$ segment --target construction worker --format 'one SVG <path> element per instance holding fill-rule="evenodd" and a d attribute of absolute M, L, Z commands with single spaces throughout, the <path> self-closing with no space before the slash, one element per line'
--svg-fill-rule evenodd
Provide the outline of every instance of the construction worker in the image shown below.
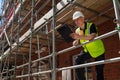
<path fill-rule="evenodd" d="M 87 41 L 93 40 L 97 35 L 98 37 L 97 26 L 96 28 L 95 24 L 89 22 L 85 22 L 85 17 L 82 12 L 78 11 L 77 11 L 75 12 L 74 12 L 73 16 L 73 20 L 78 28 L 76 29 L 75 33 L 73 33 L 72 32 L 71 37 L 76 40 L 73 41 L 73 46 L 75 46 L 79 44 L 79 43 L 83 43 Z M 98 40 L 94 41 L 85 45 L 83 45 L 84 50 L 80 52 L 81 53 L 77 56 L 75 61 L 76 65 L 78 65 L 82 64 L 87 60 L 91 58 L 94 58 L 96 62 L 97 61 L 104 60 L 104 56 L 105 50 L 103 42 L 101 40 Z M 104 66 L 103 64 L 101 65 L 97 65 L 96 68 L 96 74 L 97 80 L 104 80 L 104 76 L 103 72 Z M 84 70 L 85 72 L 84 68 L 79 68 L 74 71 L 76 71 L 76 75 L 78 80 L 87 80 L 85 79 Z"/>

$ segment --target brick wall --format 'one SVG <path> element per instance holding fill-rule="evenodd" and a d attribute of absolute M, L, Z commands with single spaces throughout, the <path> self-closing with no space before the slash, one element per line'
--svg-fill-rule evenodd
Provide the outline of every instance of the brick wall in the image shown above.
<path fill-rule="evenodd" d="M 119 53 L 118 55 L 118 51 L 120 51 L 120 41 L 117 33 L 116 35 L 114 35 L 110 37 L 103 39 L 105 46 L 106 49 L 105 58 L 108 59 L 116 57 L 119 57 L 120 55 Z M 116 62 L 114 63 L 106 64 L 105 67 L 104 71 L 105 79 L 106 80 L 120 80 L 120 62 Z M 101 34 L 106 33 L 115 29 L 116 25 L 111 23 L 114 23 L 111 21 L 107 21 L 109 22 L 104 23 L 104 25 L 99 25 L 101 26 L 100 29 L 100 33 L 103 33 Z"/>

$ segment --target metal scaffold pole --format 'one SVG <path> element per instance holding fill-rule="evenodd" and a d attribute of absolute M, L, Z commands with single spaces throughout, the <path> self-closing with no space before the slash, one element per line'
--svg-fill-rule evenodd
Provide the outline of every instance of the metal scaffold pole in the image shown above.
<path fill-rule="evenodd" d="M 53 48 L 52 46 L 53 50 L 53 51 L 52 55 L 53 53 L 52 57 L 53 61 L 53 65 L 51 66 L 53 66 L 52 73 L 52 80 L 56 80 L 56 75 L 57 77 L 56 70 L 56 60 L 57 62 L 56 57 L 55 43 L 55 28 L 56 24 L 55 21 L 55 17 L 56 9 L 55 0 L 52 0 L 53 13 L 52 24 L 53 31 L 52 34 L 52 44 Z"/>
<path fill-rule="evenodd" d="M 120 6 L 119 8 L 120 2 L 117 0 L 113 0 L 114 9 L 115 13 L 116 21 L 118 22 L 117 25 L 118 32 L 119 36 L 119 41 L 120 39 Z"/>
<path fill-rule="evenodd" d="M 21 75 L 24 75 L 24 67 L 22 67 L 22 70 Z M 22 55 L 22 61 L 23 59 L 22 63 L 24 64 L 25 60 L 24 62 L 24 55 Z M 21 78 L 21 80 L 24 80 L 24 78 Z"/>
<path fill-rule="evenodd" d="M 9 72 L 10 64 L 10 56 L 8 56 L 7 63 L 7 80 L 11 79 L 10 78 L 10 70 Z"/>
<path fill-rule="evenodd" d="M 3 37 L 5 36 L 1 37 L 1 43 L 2 41 L 1 48 L 1 56 L 4 52 L 4 48 L 5 42 L 5 37 Z M 3 61 L 1 60 L 0 64 L 2 65 L 0 65 L 1 69 L 0 68 L 1 76 L 0 74 L 1 80 L 3 76 L 2 73 L 3 67 L 2 69 L 3 65 Z"/>
<path fill-rule="evenodd" d="M 32 9 L 31 16 L 31 20 L 30 31 L 31 29 L 30 38 L 30 42 L 29 55 L 29 60 L 28 71 L 29 77 L 28 75 L 28 80 L 31 80 L 31 64 L 32 58 L 31 60 L 32 50 L 32 41 L 33 35 L 32 37 L 33 33 L 33 23 L 34 11 L 34 0 L 32 0 Z"/>
<path fill-rule="evenodd" d="M 37 48 L 38 52 L 37 50 L 38 55 L 38 59 L 41 58 L 40 51 L 40 44 L 39 35 L 37 33 Z M 37 63 L 38 67 L 37 65 L 37 70 L 39 73 L 40 69 L 39 68 L 41 65 L 39 60 L 38 62 L 34 62 Z M 38 76 L 37 77 L 38 79 Z"/>
<path fill-rule="evenodd" d="M 47 38 L 48 50 L 49 55 L 51 55 L 50 46 L 50 38 L 48 33 L 49 31 L 48 30 L 48 26 L 46 24 L 46 32 Z M 53 59 L 49 58 L 49 65 L 52 65 L 52 60 Z M 50 69 L 52 69 L 52 66 L 49 66 Z"/>
<path fill-rule="evenodd" d="M 12 23 L 10 34 L 9 37 L 10 35 L 10 54 L 8 58 L 9 61 L 11 58 L 12 52 L 12 48 L 13 36 L 13 32 L 14 24 L 14 20 L 15 16 L 13 16 L 13 19 L 11 23 Z M 16 76 L 16 72 L 15 73 L 15 75 L 12 74 L 10 77 L 10 73 L 13 72 L 13 71 L 10 71 L 9 72 L 9 68 L 7 73 L 9 73 L 10 78 L 9 76 L 10 79 Z M 15 9 L 15 1 L 14 4 L 13 8 Z M 12 69 L 12 64 L 11 63 L 8 65 L 11 66 Z M 15 15 L 15 11 L 14 10 L 13 15 Z M 17 65 L 15 65 L 14 68 L 16 68 Z M 16 60 L 15 63 L 13 64 L 16 64 Z M 15 71 L 17 70 L 15 69 L 14 72 Z M 15 57 L 16 57 L 16 56 L 15 55 Z"/>
<path fill-rule="evenodd" d="M 10 73 L 9 69 L 10 65 L 10 61 L 12 50 L 11 46 L 12 48 L 11 44 L 12 45 L 13 36 L 12 38 L 13 34 L 13 22 L 12 24 L 11 31 L 10 42 L 9 47 L 10 45 L 10 55 L 6 56 L 8 57 L 7 62 L 7 79 L 10 79 Z"/>
<path fill-rule="evenodd" d="M 17 65 L 17 61 L 16 63 L 17 59 L 17 54 L 16 54 L 18 50 L 18 41 L 19 43 L 18 39 L 19 41 L 18 36 L 17 34 L 16 44 L 17 42 L 17 50 L 15 54 L 15 58 L 14 61 L 15 59 L 14 66 L 14 77 L 16 77 L 17 73 L 16 74 L 17 71 L 17 67 L 16 69 Z M 14 26 L 14 22 L 15 14 L 15 10 L 13 13 L 14 17 L 13 15 L 12 26 L 13 28 Z M 16 9 L 15 2 L 16 4 L 15 0 L 14 1 L 14 7 L 13 5 L 14 9 Z M 16 78 L 14 79 L 16 80 Z M 18 35 L 18 32 L 17 33 Z M 11 34 L 11 36 L 12 36 L 12 35 Z"/>

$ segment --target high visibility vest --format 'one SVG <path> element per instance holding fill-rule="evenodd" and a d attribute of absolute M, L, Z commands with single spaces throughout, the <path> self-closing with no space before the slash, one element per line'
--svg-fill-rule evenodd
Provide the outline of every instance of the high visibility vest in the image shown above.
<path fill-rule="evenodd" d="M 105 50 L 104 45 L 102 41 L 103 40 L 98 39 L 100 40 L 96 40 L 87 44 L 83 45 L 84 50 L 85 52 L 89 52 L 92 57 L 95 58 L 103 54 L 104 54 Z M 90 28 L 92 24 L 93 23 L 88 23 L 87 21 L 87 24 L 84 35 L 86 36 L 90 34 Z M 81 40 L 80 38 L 80 43 L 84 43 L 90 41 L 88 40 Z M 80 28 L 77 28 L 76 31 L 77 34 L 81 31 Z M 98 36 L 98 33 L 96 33 L 96 36 Z M 97 30 L 97 27 L 96 28 Z"/>

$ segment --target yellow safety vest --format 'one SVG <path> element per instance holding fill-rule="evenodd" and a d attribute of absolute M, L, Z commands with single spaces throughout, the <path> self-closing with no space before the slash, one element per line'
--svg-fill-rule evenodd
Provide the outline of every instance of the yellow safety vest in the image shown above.
<path fill-rule="evenodd" d="M 95 58 L 103 54 L 104 54 L 105 50 L 104 45 L 102 41 L 102 40 L 99 39 L 99 40 L 94 41 L 84 45 L 83 46 L 85 52 L 89 52 L 92 57 Z M 92 24 L 93 23 L 88 23 L 87 21 L 87 24 L 84 35 L 86 36 L 90 34 L 90 28 Z M 80 40 L 80 43 L 84 43 L 89 40 Z M 77 28 L 76 31 L 76 33 L 80 32 L 80 28 Z M 98 33 L 95 35 L 98 36 Z M 96 28 L 97 30 L 97 27 Z"/>

